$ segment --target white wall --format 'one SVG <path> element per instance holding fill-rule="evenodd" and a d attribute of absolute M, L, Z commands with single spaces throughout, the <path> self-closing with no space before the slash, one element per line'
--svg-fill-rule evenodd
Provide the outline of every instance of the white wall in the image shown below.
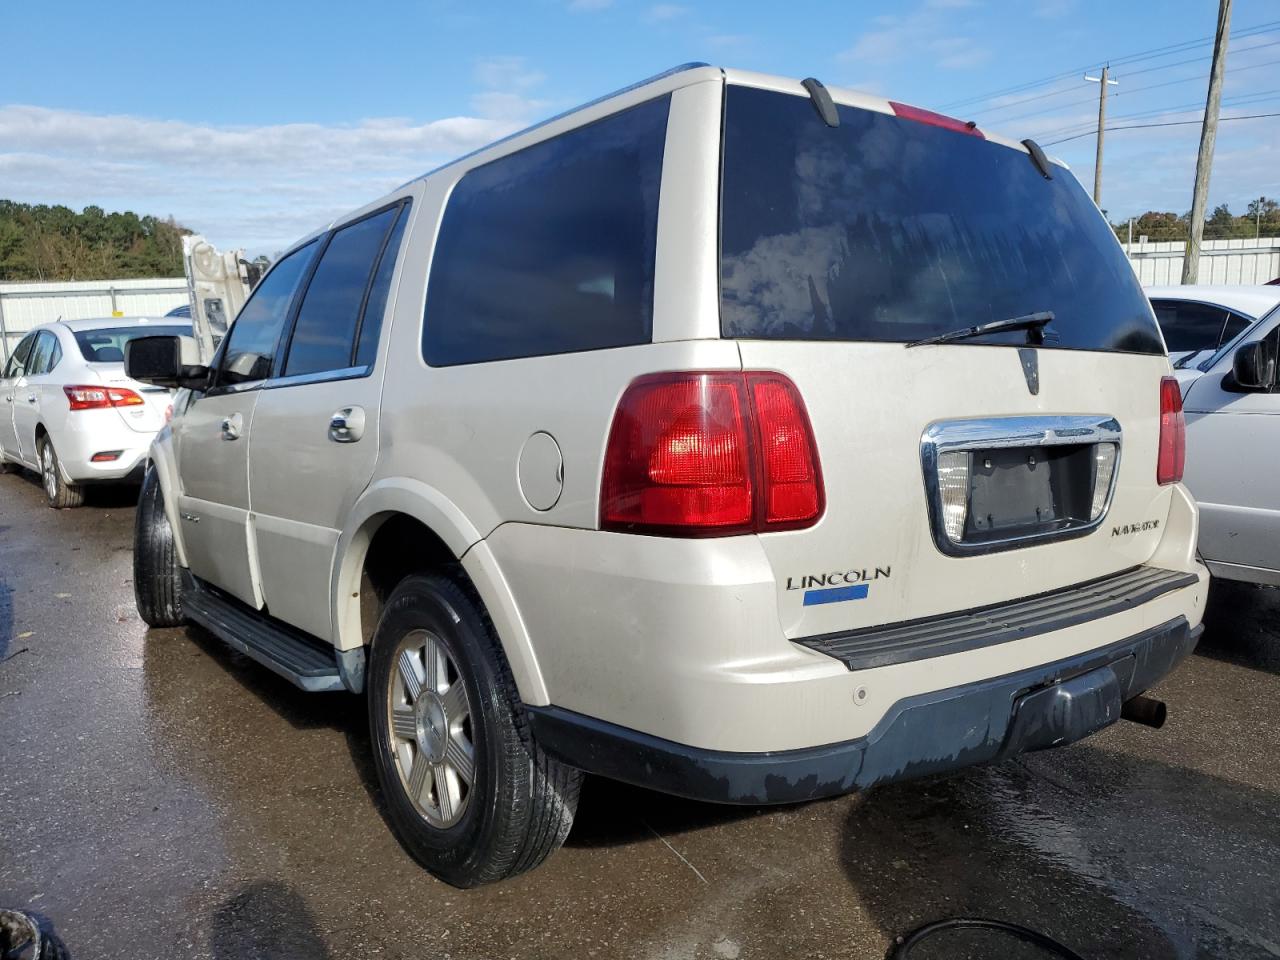
<path fill-rule="evenodd" d="M 50 283 L 0 283 L 0 358 L 5 359 L 24 333 L 36 326 L 61 319 L 86 319 L 112 316 L 116 313 L 125 316 L 162 316 L 172 308 L 189 303 L 186 279 L 175 278 L 56 282 Z"/>
<path fill-rule="evenodd" d="M 1209 240 L 1202 243 L 1197 283 L 1204 284 L 1250 285 L 1265 283 L 1280 276 L 1280 238 Z M 1185 244 L 1182 240 L 1141 244 L 1136 240 L 1132 245 L 1122 244 L 1143 286 L 1180 284 Z"/>

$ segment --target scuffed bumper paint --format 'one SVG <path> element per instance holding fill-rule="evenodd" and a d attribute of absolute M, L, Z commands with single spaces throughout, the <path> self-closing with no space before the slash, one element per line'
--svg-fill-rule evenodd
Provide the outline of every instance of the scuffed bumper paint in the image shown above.
<path fill-rule="evenodd" d="M 528 707 L 533 734 L 547 752 L 582 770 L 657 790 L 701 800 L 737 804 L 787 803 L 832 796 L 889 782 L 941 773 L 1026 752 L 1074 742 L 1119 720 L 1121 703 L 1153 686 L 1193 650 L 1202 630 L 1179 617 L 1150 630 L 1087 653 L 1017 673 L 907 698 L 894 705 L 866 737 L 812 748 L 756 753 L 700 750 L 554 707 Z"/>

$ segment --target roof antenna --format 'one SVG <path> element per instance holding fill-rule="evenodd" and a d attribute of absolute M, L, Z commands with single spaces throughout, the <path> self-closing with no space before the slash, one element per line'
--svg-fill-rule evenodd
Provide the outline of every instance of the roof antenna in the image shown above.
<path fill-rule="evenodd" d="M 810 76 L 801 81 L 802 85 L 809 94 L 812 102 L 819 116 L 828 127 L 835 128 L 839 126 L 839 115 L 835 105 L 828 91 L 820 81 Z"/>
<path fill-rule="evenodd" d="M 1050 162 L 1043 150 L 1033 139 L 1025 139 L 1020 143 L 1028 149 L 1030 158 L 1044 178 L 1049 180 L 1053 179 Z"/>

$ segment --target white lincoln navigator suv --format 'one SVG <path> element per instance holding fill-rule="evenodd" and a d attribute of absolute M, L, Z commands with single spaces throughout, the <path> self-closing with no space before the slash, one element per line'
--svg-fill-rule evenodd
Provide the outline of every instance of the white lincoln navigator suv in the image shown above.
<path fill-rule="evenodd" d="M 708 801 L 755 804 L 808 800 L 1071 742 L 1127 716 L 1157 722 L 1163 707 L 1142 695 L 1195 647 L 1209 576 L 1196 559 L 1197 510 L 1180 483 L 1185 428 L 1161 333 L 1113 233 L 1070 172 L 1040 149 L 913 106 L 821 85 L 691 64 L 592 103 L 439 168 L 298 242 L 271 267 L 208 363 L 190 338 L 154 337 L 129 344 L 129 374 L 154 385 L 185 387 L 154 447 L 137 518 L 136 591 L 141 616 L 154 627 L 193 621 L 306 690 L 347 690 L 366 695 L 378 773 L 391 817 L 406 847 L 437 876 L 462 887 L 496 880 L 539 864 L 569 833 L 583 771 Z"/>

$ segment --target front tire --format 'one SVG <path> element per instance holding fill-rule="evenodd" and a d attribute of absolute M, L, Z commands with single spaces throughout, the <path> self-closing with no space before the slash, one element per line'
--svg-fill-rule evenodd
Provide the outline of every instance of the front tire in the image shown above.
<path fill-rule="evenodd" d="M 146 472 L 136 508 L 133 563 L 135 602 L 142 620 L 151 627 L 173 627 L 183 623 L 181 596 L 182 583 L 173 534 L 165 509 L 162 490 L 156 469 L 150 466 Z"/>
<path fill-rule="evenodd" d="M 80 507 L 84 501 L 84 486 L 77 484 L 68 483 L 63 479 L 59 461 L 51 440 L 46 434 L 38 443 L 39 458 L 41 479 L 48 505 L 55 509 L 66 509 Z"/>
<path fill-rule="evenodd" d="M 545 755 L 532 740 L 511 673 L 484 608 L 460 575 L 441 573 L 408 577 L 392 592 L 373 637 L 369 668 L 368 705 L 376 769 L 393 828 L 410 854 L 438 878 L 460 888 L 502 880 L 538 865 L 563 843 L 573 822 L 582 774 Z"/>

